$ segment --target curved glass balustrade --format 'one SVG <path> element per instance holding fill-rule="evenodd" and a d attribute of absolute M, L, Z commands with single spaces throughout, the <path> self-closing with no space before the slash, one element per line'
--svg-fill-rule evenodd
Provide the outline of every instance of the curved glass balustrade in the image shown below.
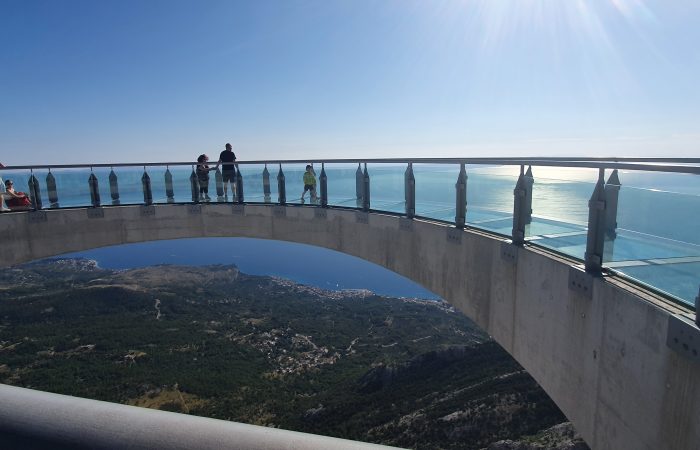
<path fill-rule="evenodd" d="M 700 235 L 697 231 L 700 220 L 700 161 L 686 161 L 664 172 L 664 167 L 630 163 L 631 171 L 622 163 L 597 160 L 506 160 L 478 160 L 381 160 L 359 161 L 337 160 L 313 164 L 316 181 L 315 199 L 307 192 L 303 201 L 305 163 L 297 161 L 267 162 L 239 162 L 235 177 L 225 190 L 220 169 L 209 172 L 208 199 L 200 196 L 201 182 L 192 163 L 34 167 L 5 168 L 0 170 L 1 177 L 14 180 L 15 189 L 40 199 L 32 207 L 38 209 L 172 203 L 260 203 L 339 207 L 385 212 L 411 217 L 421 217 L 484 230 L 512 238 L 513 242 L 541 246 L 584 261 L 587 268 L 600 266 L 658 290 L 692 307 L 698 294 L 700 279 Z"/>

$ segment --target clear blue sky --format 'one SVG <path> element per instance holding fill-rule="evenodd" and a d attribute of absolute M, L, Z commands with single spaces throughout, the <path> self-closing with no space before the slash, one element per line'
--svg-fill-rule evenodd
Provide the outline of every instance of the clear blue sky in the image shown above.
<path fill-rule="evenodd" d="M 6 164 L 191 160 L 202 151 L 214 156 L 230 141 L 241 159 L 330 157 L 471 156 L 539 155 L 700 156 L 700 0 L 337 0 L 233 1 L 127 0 L 0 0 L 0 160 Z"/>

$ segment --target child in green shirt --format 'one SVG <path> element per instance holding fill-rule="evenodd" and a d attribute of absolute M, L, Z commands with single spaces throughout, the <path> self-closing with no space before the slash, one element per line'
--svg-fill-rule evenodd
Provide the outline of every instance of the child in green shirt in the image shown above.
<path fill-rule="evenodd" d="M 306 165 L 306 171 L 303 176 L 304 188 L 301 198 L 302 204 L 304 201 L 304 197 L 307 191 L 311 192 L 310 193 L 310 200 L 315 203 L 316 199 L 316 179 L 315 174 L 311 165 Z"/>

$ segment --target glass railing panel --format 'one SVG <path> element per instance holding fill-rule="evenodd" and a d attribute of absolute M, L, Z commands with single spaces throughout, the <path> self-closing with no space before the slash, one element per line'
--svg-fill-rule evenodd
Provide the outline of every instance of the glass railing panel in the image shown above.
<path fill-rule="evenodd" d="M 413 164 L 413 170 L 415 179 L 416 203 L 416 215 L 454 223 L 456 214 L 456 191 L 455 186 L 458 180 L 460 168 L 459 164 Z"/>
<path fill-rule="evenodd" d="M 519 166 L 475 166 L 469 165 L 467 169 L 467 205 L 466 222 L 470 226 L 510 236 L 512 232 L 513 202 L 513 191 L 516 185 L 519 173 Z"/>
<path fill-rule="evenodd" d="M 264 165 L 257 165 L 239 164 L 239 170 L 243 178 L 244 192 L 244 198 L 245 202 L 263 203 L 278 203 L 278 184 L 277 177 L 279 170 L 279 166 L 274 164 Z M 266 199 L 264 185 L 264 172 L 266 168 L 269 176 L 269 196 Z M 232 198 L 229 191 L 229 202 Z"/>
<path fill-rule="evenodd" d="M 624 172 L 619 175 L 621 186 L 619 190 L 616 231 L 607 233 L 604 258 L 605 266 L 672 295 L 693 306 L 700 281 L 700 236 L 695 225 L 700 223 L 700 186 L 695 175 L 677 174 L 656 174 L 633 172 Z"/>
<path fill-rule="evenodd" d="M 302 193 L 304 193 L 304 174 L 306 170 L 306 164 L 283 164 L 282 168 L 285 178 L 286 203 L 291 204 L 313 204 L 310 193 L 306 191 L 302 202 Z M 318 181 L 320 173 L 320 165 L 314 164 L 313 169 L 316 180 L 316 193 L 320 196 Z M 279 170 L 279 165 L 273 179 L 276 184 Z"/>
<path fill-rule="evenodd" d="M 73 168 L 69 169 L 55 169 L 50 172 L 55 182 L 56 192 L 58 199 L 57 207 L 68 207 L 91 206 L 91 199 L 89 183 L 91 172 L 90 168 Z M 39 181 L 42 193 L 42 199 L 43 207 L 48 208 L 52 207 L 49 197 L 49 190 L 47 184 L 48 170 L 35 170 L 34 172 Z M 98 186 L 100 194 L 100 201 L 103 202 L 108 198 L 108 186 L 102 186 L 100 183 L 100 171 L 94 172 L 98 180 Z"/>
<path fill-rule="evenodd" d="M 598 178 L 598 171 L 594 169 L 587 169 L 556 167 L 538 167 L 532 167 L 532 214 L 531 221 L 526 227 L 526 239 L 531 242 L 580 259 L 584 258 L 586 247 L 588 212 L 588 202 L 595 188 L 595 184 Z"/>
<path fill-rule="evenodd" d="M 405 214 L 405 177 L 406 165 L 398 164 L 368 164 L 367 168 L 370 179 L 370 208 L 374 210 L 378 210 L 401 214 Z"/>
<path fill-rule="evenodd" d="M 361 207 L 361 203 L 357 197 L 356 188 L 356 176 L 358 164 L 327 164 L 324 165 L 327 178 L 328 202 L 330 206 L 350 207 L 352 208 Z M 320 176 L 320 169 L 316 163 L 314 166 L 317 174 L 317 181 Z M 369 193 L 373 193 L 372 188 Z"/>

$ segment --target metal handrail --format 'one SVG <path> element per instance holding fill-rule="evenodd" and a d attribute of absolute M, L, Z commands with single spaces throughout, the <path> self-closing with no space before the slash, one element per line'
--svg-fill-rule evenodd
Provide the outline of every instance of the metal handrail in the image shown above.
<path fill-rule="evenodd" d="M 323 159 L 315 158 L 302 160 L 298 159 L 281 159 L 236 161 L 237 165 L 288 164 L 306 164 L 310 163 L 343 164 L 405 164 L 409 163 L 420 164 L 460 164 L 483 165 L 522 165 L 572 168 L 613 169 L 639 170 L 640 171 L 700 174 L 700 158 L 619 158 L 533 157 L 481 157 L 479 158 L 409 158 Z M 1 167 L 0 171 L 87 168 L 141 167 L 168 166 L 190 166 L 197 165 L 197 161 L 191 162 L 176 161 L 172 162 L 107 163 L 77 164 L 22 165 Z"/>

